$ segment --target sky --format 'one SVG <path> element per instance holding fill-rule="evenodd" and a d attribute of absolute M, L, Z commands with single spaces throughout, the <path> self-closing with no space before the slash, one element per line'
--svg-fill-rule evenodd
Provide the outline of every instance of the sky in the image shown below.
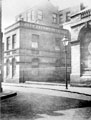
<path fill-rule="evenodd" d="M 33 5 L 38 4 L 45 1 L 46 0 L 2 0 L 2 29 L 4 32 L 4 28 L 5 28 L 14 23 L 15 21 L 15 16 L 16 16 L 20 13 L 21 13 L 26 10 L 32 7 Z M 77 5 L 81 3 L 83 3 L 87 6 L 90 6 L 91 4 L 91 0 L 50 0 L 53 5 L 57 6 L 61 9 L 66 9 L 64 8 L 71 7 Z"/>

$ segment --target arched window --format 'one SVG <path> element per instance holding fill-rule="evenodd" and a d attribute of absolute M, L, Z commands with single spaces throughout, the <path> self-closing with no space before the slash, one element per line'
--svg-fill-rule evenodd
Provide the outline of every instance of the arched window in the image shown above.
<path fill-rule="evenodd" d="M 16 71 L 16 61 L 14 57 L 12 60 L 12 77 L 15 75 Z"/>
<path fill-rule="evenodd" d="M 7 59 L 6 64 L 6 76 L 8 76 L 10 72 L 10 63 L 9 59 Z"/>

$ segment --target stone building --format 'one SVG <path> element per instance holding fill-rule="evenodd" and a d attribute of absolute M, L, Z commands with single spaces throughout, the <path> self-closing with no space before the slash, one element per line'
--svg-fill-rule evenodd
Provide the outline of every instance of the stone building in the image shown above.
<path fill-rule="evenodd" d="M 90 46 L 91 40 L 91 8 L 86 7 L 82 4 L 80 4 L 80 5 L 69 8 L 64 9 L 59 11 L 59 22 L 60 26 L 63 26 L 63 28 L 69 30 L 71 38 L 71 67 L 70 84 L 76 86 L 91 86 L 91 44 Z"/>
<path fill-rule="evenodd" d="M 91 86 L 91 8 L 87 8 L 77 13 L 72 15 L 71 18 L 71 33 L 72 31 L 71 36 L 71 85 L 84 86 Z"/>
<path fill-rule="evenodd" d="M 60 27 L 64 27 L 62 28 L 69 30 L 70 34 L 71 32 L 71 25 L 70 27 L 71 21 L 71 15 L 75 14 L 75 13 L 79 12 L 87 7 L 83 5 L 85 4 L 80 3 L 80 4 L 77 5 L 72 7 L 66 8 L 62 10 L 59 10 L 59 23 Z"/>
<path fill-rule="evenodd" d="M 55 82 L 60 81 L 58 82 L 64 81 L 65 72 L 64 49 L 62 42 L 62 38 L 65 36 L 69 38 L 69 34 L 68 30 L 66 30 L 59 26 L 59 19 L 58 8 L 54 7 L 50 2 L 51 1 L 46 1 L 46 3 L 43 2 L 43 4 L 35 6 L 32 8 L 16 16 L 16 23 L 10 26 L 5 29 L 4 50 L 4 81 L 7 82 L 14 82 L 16 83 L 28 81 L 51 81 Z M 68 80 L 70 77 L 70 48 L 68 45 L 68 63 L 67 63 L 69 67 L 68 72 Z"/>

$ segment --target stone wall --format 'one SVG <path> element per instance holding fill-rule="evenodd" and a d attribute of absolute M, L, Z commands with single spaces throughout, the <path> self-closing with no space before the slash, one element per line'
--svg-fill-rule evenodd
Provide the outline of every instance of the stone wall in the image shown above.
<path fill-rule="evenodd" d="M 23 81 L 23 82 L 28 80 L 29 81 L 33 80 L 34 81 L 54 81 L 52 82 L 61 81 L 59 82 L 64 81 L 65 77 L 65 67 L 64 48 L 61 41 L 63 36 L 62 34 L 51 33 L 43 31 L 38 31 L 30 29 L 27 29 L 21 28 L 20 33 L 21 33 L 20 38 L 21 38 L 20 41 L 20 74 L 21 81 Z M 39 52 L 37 52 L 31 51 L 33 50 L 31 46 L 32 42 L 32 34 L 40 35 L 39 36 L 39 42 L 38 40 L 39 45 L 38 49 L 34 50 Z M 56 49 L 55 38 L 59 38 L 60 40 L 60 49 Z M 68 62 L 70 68 L 70 48 L 68 48 Z M 69 67 L 68 72 L 68 78 L 69 80 L 70 69 Z M 37 59 L 38 61 L 37 60 L 34 64 L 34 59 Z"/>
<path fill-rule="evenodd" d="M 91 34 L 91 16 L 90 14 L 86 15 L 87 12 L 89 11 L 89 14 L 91 10 L 88 9 L 88 10 L 84 10 L 73 16 L 72 16 L 71 33 L 71 69 L 72 67 L 70 78 L 71 76 L 71 85 L 84 86 L 90 86 L 91 84 L 91 63 L 88 62 L 91 61 L 91 53 L 89 51 L 90 48 L 91 38 L 89 35 Z M 83 17 L 82 18 L 83 12 L 85 17 Z"/>

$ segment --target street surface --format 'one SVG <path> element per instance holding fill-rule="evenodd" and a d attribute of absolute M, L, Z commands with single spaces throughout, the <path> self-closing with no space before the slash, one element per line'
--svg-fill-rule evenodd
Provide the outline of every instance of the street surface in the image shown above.
<path fill-rule="evenodd" d="M 9 87 L 5 86 L 4 89 L 5 90 L 10 90 L 17 91 L 17 96 L 10 98 L 7 99 L 2 101 L 1 104 L 1 120 L 91 120 L 91 101 L 84 101 L 72 98 L 70 97 L 74 95 L 75 94 L 69 93 L 69 94 L 64 92 L 58 91 L 48 90 L 33 88 L 29 88 L 13 87 Z"/>

